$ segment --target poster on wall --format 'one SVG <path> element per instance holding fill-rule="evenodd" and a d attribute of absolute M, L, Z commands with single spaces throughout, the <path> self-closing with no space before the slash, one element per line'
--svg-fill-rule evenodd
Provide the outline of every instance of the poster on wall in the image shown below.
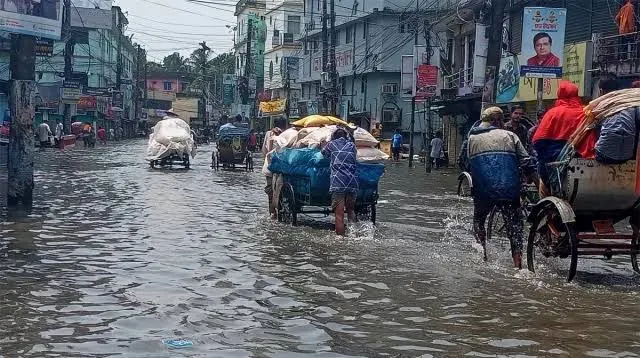
<path fill-rule="evenodd" d="M 518 71 L 513 69 L 518 67 L 518 59 L 514 55 L 501 58 L 500 67 L 497 75 L 498 79 L 496 103 L 506 103 L 536 101 L 537 97 L 537 78 L 520 77 Z M 589 61 L 586 60 L 590 58 L 593 51 L 591 42 L 581 42 L 574 44 L 567 44 L 564 49 L 563 54 L 563 74 L 562 79 L 568 80 L 576 84 L 579 90 L 579 96 L 584 96 L 588 94 L 590 86 L 589 79 Z M 544 78 L 543 85 L 543 99 L 548 100 L 556 99 L 558 86 L 560 79 L 550 78 Z"/>
<path fill-rule="evenodd" d="M 540 78 L 561 78 L 563 62 L 562 55 L 565 40 L 566 8 L 525 7 L 523 14 L 522 47 L 522 54 L 520 71 L 520 75 L 525 77 Z"/>
<path fill-rule="evenodd" d="M 62 13 L 61 0 L 5 0 L 0 2 L 0 31 L 29 35 L 57 40 L 61 39 Z"/>

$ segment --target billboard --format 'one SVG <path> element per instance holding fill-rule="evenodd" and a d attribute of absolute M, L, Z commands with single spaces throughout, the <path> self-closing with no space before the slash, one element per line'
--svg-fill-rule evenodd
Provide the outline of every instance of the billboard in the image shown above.
<path fill-rule="evenodd" d="M 416 70 L 416 101 L 422 101 L 434 96 L 436 94 L 438 77 L 438 68 L 432 65 L 420 64 Z"/>
<path fill-rule="evenodd" d="M 57 40 L 61 38 L 62 17 L 63 9 L 60 0 L 5 0 L 0 2 L 0 31 L 5 31 L 11 33 L 22 34 Z"/>
<path fill-rule="evenodd" d="M 537 80 L 534 78 L 520 77 L 516 69 L 518 62 L 517 57 L 513 56 L 508 56 L 501 59 L 500 68 L 498 75 L 497 98 L 497 103 L 506 103 L 536 101 L 537 97 Z M 589 59 L 592 52 L 592 45 L 588 42 L 583 42 L 579 43 L 566 45 L 563 52 L 563 74 L 562 79 L 568 80 L 574 83 L 579 89 L 579 96 L 584 96 L 589 94 Z M 543 99 L 547 100 L 556 99 L 559 79 L 549 78 L 545 78 L 543 82 Z"/>
<path fill-rule="evenodd" d="M 95 29 L 112 29 L 112 13 L 110 9 L 105 9 L 83 8 L 77 7 L 79 8 L 73 8 L 71 12 L 71 24 L 73 27 L 77 27 Z"/>
<path fill-rule="evenodd" d="M 99 9 L 107 10 L 111 10 L 113 0 L 71 0 L 72 7 L 80 8 Z"/>
<path fill-rule="evenodd" d="M 520 76 L 538 78 L 561 78 L 563 61 L 561 52 L 564 48 L 565 36 L 566 14 L 565 8 L 525 7 L 523 14 L 522 45 Z"/>

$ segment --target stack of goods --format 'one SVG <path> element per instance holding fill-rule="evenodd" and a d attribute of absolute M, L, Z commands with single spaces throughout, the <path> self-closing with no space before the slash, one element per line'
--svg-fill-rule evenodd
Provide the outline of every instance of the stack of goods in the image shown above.
<path fill-rule="evenodd" d="M 303 176 L 310 177 L 311 193 L 328 193 L 330 171 L 329 160 L 322 155 L 321 150 L 331 139 L 332 135 L 337 128 L 336 123 L 341 124 L 345 122 L 332 117 L 320 116 L 311 116 L 293 124 L 300 126 L 287 129 L 274 139 L 274 151 L 271 155 L 271 163 L 268 169 L 274 173 L 280 173 L 292 176 Z M 363 128 L 357 128 L 354 133 L 354 137 L 357 149 L 358 173 L 361 190 L 373 189 L 377 188 L 378 181 L 384 172 L 384 165 L 379 163 L 389 158 L 385 153 L 375 148 L 379 142 Z M 312 124 L 317 126 L 311 126 L 306 124 Z"/>
<path fill-rule="evenodd" d="M 222 138 L 243 137 L 247 137 L 249 134 L 249 130 L 247 127 L 235 126 L 232 124 L 228 123 L 220 127 L 219 132 L 219 137 Z"/>
<path fill-rule="evenodd" d="M 150 136 L 147 153 L 147 160 L 158 160 L 173 155 L 179 155 L 188 154 L 194 158 L 196 154 L 196 150 L 189 125 L 186 122 L 179 118 L 166 117 L 154 126 L 153 132 Z"/>

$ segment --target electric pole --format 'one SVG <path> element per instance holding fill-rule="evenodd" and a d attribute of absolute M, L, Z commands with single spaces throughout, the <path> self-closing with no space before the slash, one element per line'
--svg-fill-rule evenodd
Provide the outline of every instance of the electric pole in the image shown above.
<path fill-rule="evenodd" d="M 123 106 L 118 113 L 119 121 L 118 119 L 119 126 L 116 131 L 116 138 L 120 137 L 124 132 L 119 129 L 123 127 L 122 122 L 122 118 L 124 107 L 124 97 L 121 93 L 122 77 L 123 68 L 122 57 L 122 47 L 123 25 L 122 19 L 120 15 L 120 10 L 117 13 L 117 51 L 116 74 L 116 88 L 114 92 L 117 98 L 123 98 Z"/>
<path fill-rule="evenodd" d="M 27 213 L 31 210 L 33 202 L 34 174 L 34 161 L 35 141 L 33 128 L 35 113 L 35 47 L 36 39 L 32 36 L 12 34 L 11 39 L 11 46 L 10 61 L 11 77 L 9 99 L 11 117 L 8 162 L 7 208 L 23 208 Z"/>
<path fill-rule="evenodd" d="M 322 68 L 323 76 L 327 74 L 328 70 L 328 55 L 329 39 L 327 23 L 327 0 L 323 0 L 323 5 L 322 9 L 323 13 L 322 18 Z M 327 87 L 325 83 L 322 89 L 323 93 L 322 108 L 322 113 L 325 114 L 329 112 Z"/>
<path fill-rule="evenodd" d="M 433 135 L 432 130 L 431 113 L 431 109 L 432 99 L 429 95 L 425 109 L 426 113 L 425 114 L 427 118 L 427 138 L 425 158 L 425 165 L 426 173 L 431 173 L 432 169 L 431 146 L 431 140 Z M 425 20 L 424 27 L 426 47 L 427 61 L 431 65 L 431 57 L 432 53 L 431 46 L 431 30 L 430 26 L 427 26 L 427 20 Z"/>
<path fill-rule="evenodd" d="M 207 59 L 210 49 L 204 41 L 199 44 L 202 50 L 202 56 L 200 65 L 201 69 L 202 81 L 202 125 L 204 126 L 206 118 L 206 112 L 208 100 L 208 96 L 207 94 L 210 81 L 206 81 L 207 75 Z"/>
<path fill-rule="evenodd" d="M 134 111 L 136 120 L 139 125 L 141 115 L 140 114 L 140 108 L 141 88 L 140 84 L 141 64 L 141 49 L 140 45 L 137 46 L 136 67 L 135 77 L 134 98 Z"/>
<path fill-rule="evenodd" d="M 414 145 L 415 118 L 416 105 L 415 86 L 416 81 L 415 74 L 417 68 L 414 71 L 414 77 L 413 81 L 414 85 L 412 100 L 412 106 L 410 128 L 410 133 L 409 164 L 409 168 L 413 167 Z M 420 22 L 418 20 L 419 5 L 420 1 L 416 1 L 416 13 L 414 17 L 413 27 L 414 35 L 414 49 L 418 44 L 418 27 Z M 414 59 L 414 66 L 420 63 L 421 59 Z M 414 50 L 414 56 L 416 55 Z"/>
<path fill-rule="evenodd" d="M 331 56 L 330 77 L 331 83 L 330 102 L 331 104 L 329 110 L 331 115 L 337 116 L 337 104 L 339 96 L 338 95 L 337 85 L 338 79 L 337 67 L 336 54 L 336 38 L 337 34 L 335 30 L 335 0 L 330 0 L 330 29 L 331 37 L 330 58 Z M 356 40 L 355 37 L 351 40 L 355 43 Z M 347 121 L 347 118 L 343 118 L 343 120 Z"/>
<path fill-rule="evenodd" d="M 64 35 L 65 39 L 64 62 L 64 73 L 65 81 L 71 80 L 73 75 L 73 54 L 75 42 L 72 35 L 71 28 L 71 0 L 64 0 Z M 64 103 L 64 129 L 71 132 L 71 103 Z"/>
<path fill-rule="evenodd" d="M 492 0 L 491 16 L 491 20 L 488 45 L 487 59 L 486 64 L 487 68 L 492 67 L 496 69 L 496 77 L 500 64 L 500 60 L 502 56 L 503 25 L 504 13 L 507 4 L 507 0 Z M 493 102 L 496 94 L 498 82 L 496 78 L 492 90 L 492 97 L 491 101 Z M 483 102 L 481 111 L 484 111 L 489 104 Z"/>
<path fill-rule="evenodd" d="M 242 104 L 245 105 L 248 103 L 250 79 L 251 72 L 252 58 L 251 52 L 252 50 L 252 42 L 253 38 L 252 29 L 252 20 L 249 16 L 247 26 L 248 30 L 247 31 L 247 46 L 246 44 L 247 51 L 245 65 L 245 76 L 246 82 L 245 80 L 242 96 Z"/>

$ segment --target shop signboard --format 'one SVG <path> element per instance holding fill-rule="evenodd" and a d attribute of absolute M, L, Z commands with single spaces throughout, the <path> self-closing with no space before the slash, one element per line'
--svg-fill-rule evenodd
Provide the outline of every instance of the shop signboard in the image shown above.
<path fill-rule="evenodd" d="M 519 61 L 515 55 L 501 58 L 500 68 L 498 72 L 497 99 L 497 103 L 506 103 L 536 101 L 537 97 L 537 79 L 533 78 L 521 77 L 517 70 Z M 563 79 L 571 81 L 577 86 L 581 97 L 589 94 L 589 89 L 590 85 L 588 81 L 590 65 L 587 60 L 592 52 L 592 46 L 588 41 L 574 44 L 567 44 L 564 49 L 563 56 Z M 557 98 L 557 90 L 560 79 L 546 78 L 543 81 L 543 100 L 552 100 Z"/>
<path fill-rule="evenodd" d="M 60 40 L 61 36 L 63 5 L 60 0 L 45 0 L 35 1 L 13 0 L 0 1 L 0 31 L 5 31 L 9 33 L 24 34 L 47 39 Z"/>

